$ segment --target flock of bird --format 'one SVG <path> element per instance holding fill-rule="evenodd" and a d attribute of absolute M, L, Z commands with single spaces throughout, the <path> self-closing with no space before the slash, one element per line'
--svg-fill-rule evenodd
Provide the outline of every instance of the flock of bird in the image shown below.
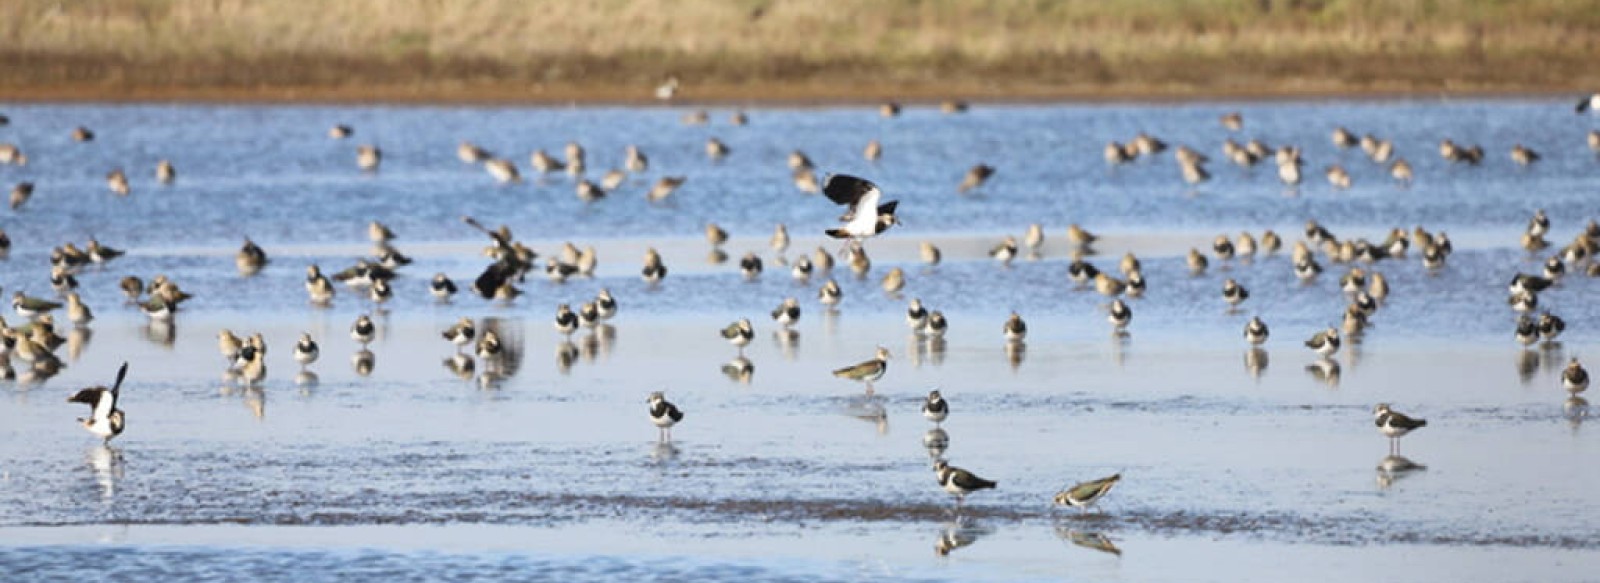
<path fill-rule="evenodd" d="M 1392 291 L 1379 266 L 1416 254 L 1425 270 L 1443 269 L 1453 249 L 1446 233 L 1395 228 L 1381 241 L 1338 237 L 1313 219 L 1289 250 L 1294 277 L 1306 282 L 1322 276 L 1322 260 L 1346 266 L 1338 288 L 1348 301 L 1335 326 L 1312 332 L 1303 345 L 1320 358 L 1308 369 L 1321 378 L 1337 378 L 1339 365 L 1331 359 L 1348 339 L 1361 337 Z M 124 253 L 90 238 L 83 250 L 69 242 L 51 252 L 51 284 L 65 303 L 14 293 L 12 308 L 30 323 L 13 328 L 0 321 L 0 357 L 15 356 L 41 377 L 61 367 L 53 352 L 64 340 L 55 333 L 52 311 L 65 307 L 70 322 L 81 327 L 94 316 L 76 293 L 75 274 L 85 267 L 109 263 Z M 845 210 L 835 225 L 817 226 L 817 232 L 842 242 L 837 254 L 858 275 L 870 270 L 866 243 L 898 225 L 899 204 L 868 179 L 836 173 L 818 179 L 810 159 L 798 150 L 788 157 L 796 187 L 819 194 Z M 517 285 L 540 271 L 553 282 L 594 275 L 598 254 L 571 244 L 544 260 L 504 225 L 491 229 L 469 216 L 462 222 L 491 239 L 483 253 L 490 261 L 465 289 L 487 301 L 510 302 L 523 294 Z M 1569 243 L 1550 255 L 1539 274 L 1516 273 L 1510 279 L 1507 304 L 1520 315 L 1513 336 L 1524 345 L 1555 340 L 1566 328 L 1560 316 L 1539 309 L 1539 298 L 1572 271 L 1600 277 L 1600 225 L 1593 220 Z M 394 231 L 376 220 L 367 227 L 373 255 L 329 276 L 316 264 L 307 266 L 304 286 L 310 304 L 326 307 L 342 292 L 336 281 L 379 308 L 395 294 L 390 281 L 412 260 L 393 246 Z M 1100 237 L 1073 223 L 1063 235 L 1074 254 L 1066 274 L 1077 286 L 1105 295 L 1107 319 L 1115 333 L 1125 334 L 1134 317 L 1128 299 L 1141 297 L 1147 285 L 1139 258 L 1128 252 L 1112 271 L 1087 260 Z M 1206 253 L 1191 247 L 1185 261 L 1192 275 L 1205 274 L 1214 261 L 1224 265 L 1280 252 L 1285 239 L 1270 230 L 1260 234 L 1218 235 Z M 502 366 L 503 341 L 493 328 L 464 317 L 440 334 L 456 350 L 451 369 L 471 371 L 475 355 L 487 372 Z M 119 395 L 128 366 L 124 363 L 111 386 L 82 389 L 68 400 L 89 405 L 91 416 L 79 420 L 85 429 L 108 442 L 127 427 Z M 147 282 L 133 276 L 121 279 L 120 288 L 154 323 L 170 322 L 190 295 L 160 274 Z M 253 387 L 265 380 L 267 347 L 260 333 L 241 337 L 226 329 L 218 331 L 218 345 L 230 375 Z M 588 201 L 604 197 L 625 179 L 623 170 L 608 171 L 598 184 L 584 178 L 585 149 L 572 142 L 560 161 L 541 150 L 531 154 L 531 166 L 538 172 L 567 172 L 575 178 L 577 197 Z M 1241 145 L 1229 138 L 1221 148 L 1229 161 L 1247 167 L 1273 157 L 1285 184 L 1299 184 L 1304 161 L 1298 146 L 1270 147 L 1256 139 Z M 603 288 L 590 302 L 558 305 L 551 325 L 561 335 L 600 327 L 618 313 L 618 300 Z M 1416 175 L 1391 142 L 1370 134 L 1359 137 L 1341 126 L 1330 137 L 1339 148 L 1359 147 L 1376 163 L 1386 165 L 1395 179 L 1409 183 Z M 967 495 L 998 485 L 935 455 L 932 468 L 938 485 L 956 498 L 958 509 Z M 872 358 L 835 369 L 833 376 L 863 384 L 869 396 L 888 372 L 891 353 L 879 346 Z M 1053 499 L 1058 505 L 1087 509 L 1123 479 L 1120 473 L 1064 487 Z M 1427 424 L 1380 402 L 1373 411 L 1375 425 L 1398 457 L 1400 437 Z M 916 337 L 936 340 L 949 329 L 945 314 L 911 298 L 905 320 Z M 520 181 L 518 166 L 467 141 L 456 151 L 461 161 L 480 164 L 499 182 Z M 1169 145 L 1143 132 L 1127 143 L 1106 144 L 1105 161 L 1115 165 L 1163 152 Z M 1025 250 L 1036 254 L 1047 236 L 1043 225 L 1032 224 L 1020 240 L 1008 235 L 988 252 L 994 260 L 1007 265 Z M 666 442 L 685 413 L 658 391 L 647 396 L 648 416 Z M 791 277 L 803 281 L 833 270 L 835 253 L 821 248 L 788 263 Z M 378 332 L 370 314 L 362 314 L 350 326 L 350 337 L 363 347 L 354 359 L 358 371 L 371 371 L 373 356 L 367 348 Z M 1192 184 L 1208 179 L 1207 157 L 1186 145 L 1174 149 L 1183 179 Z M 1531 252 L 1545 252 L 1551 220 L 1541 209 L 1529 221 L 1520 245 Z M 250 276 L 270 262 L 264 249 L 247 238 L 235 257 L 237 271 Z M 1484 149 L 1443 140 L 1438 153 L 1450 162 L 1481 164 Z M 748 317 L 724 326 L 720 335 L 742 353 L 756 333 Z M 1219 298 L 1233 311 L 1247 305 L 1253 294 L 1232 276 L 1221 283 Z M 1563 387 L 1575 397 L 1589 386 L 1586 370 L 1574 357 L 1561 375 Z M 660 284 L 669 272 L 658 251 L 648 249 L 639 276 L 651 285 Z M 800 321 L 799 298 L 787 297 L 769 314 L 783 331 Z M 934 389 L 922 405 L 922 415 L 938 427 L 950 414 L 949 402 Z M 291 352 L 303 372 L 320 358 L 317 340 L 306 332 Z M 1253 315 L 1241 332 L 1248 347 L 1261 346 L 1271 336 L 1267 323 Z M 998 170 L 978 163 L 956 187 L 961 193 L 981 188 Z M 1006 343 L 1020 343 L 1029 332 L 1022 315 L 1012 312 L 1000 326 Z M 447 302 L 462 289 L 443 272 L 429 281 L 430 295 Z M 653 202 L 668 197 L 687 179 L 671 175 L 658 180 L 645 196 Z M 842 301 L 842 289 L 831 278 L 818 288 L 817 302 L 830 311 Z M 382 151 L 374 145 L 357 147 L 357 167 L 372 171 L 382 163 Z M 627 172 L 642 173 L 650 163 L 638 146 L 627 147 L 624 166 Z M 107 175 L 107 188 L 124 197 L 131 191 L 125 172 L 118 168 Z M 760 277 L 763 259 L 752 252 L 738 261 L 745 278 Z M 26 155 L 13 144 L 0 144 L 0 164 L 26 164 Z M 882 279 L 883 290 L 895 294 L 905 285 L 905 272 L 896 267 Z M 1509 154 L 1518 165 L 1537 164 L 1540 155 L 1518 143 Z M 704 234 L 717 254 L 729 235 L 720 226 L 707 224 Z M 778 224 L 770 244 L 781 257 L 791 243 L 786 225 Z M 1340 189 L 1350 187 L 1346 169 L 1334 164 L 1325 169 L 1329 182 Z M 30 182 L 12 188 L 11 207 L 23 207 L 35 189 Z M 921 243 L 921 260 L 937 265 L 943 253 L 931 243 Z M 155 173 L 163 184 L 177 179 L 172 163 L 162 160 Z M 729 146 L 713 138 L 705 147 L 711 159 L 729 155 Z M 1239 131 L 1244 119 L 1237 112 L 1220 118 L 1225 129 Z M 331 138 L 346 139 L 355 131 L 341 124 L 328 131 Z M 883 146 L 874 140 L 863 153 L 870 160 L 881 156 Z M 883 116 L 899 115 L 900 106 L 891 103 L 879 109 Z M 94 140 L 93 132 L 78 127 L 74 140 Z M 5 377 L 14 378 L 10 358 L 0 358 Z M 1600 152 L 1600 132 L 1589 133 L 1589 146 Z M 704 112 L 686 117 L 685 123 L 705 123 Z M 1599 95 L 1580 104 L 1579 112 L 1600 102 Z M 965 111 L 965 104 L 946 104 L 947 113 Z M 0 231 L 0 248 L 8 249 L 11 241 Z M 732 119 L 738 125 L 748 120 L 741 112 Z"/>

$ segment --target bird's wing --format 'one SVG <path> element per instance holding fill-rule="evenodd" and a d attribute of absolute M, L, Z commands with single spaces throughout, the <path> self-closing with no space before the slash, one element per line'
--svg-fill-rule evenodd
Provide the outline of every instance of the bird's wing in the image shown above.
<path fill-rule="evenodd" d="M 874 183 L 867 180 L 848 175 L 835 175 L 829 174 L 825 180 L 823 187 L 824 194 L 834 203 L 842 205 L 855 205 L 866 197 L 873 197 L 869 205 L 876 207 L 876 193 L 880 192 Z"/>
<path fill-rule="evenodd" d="M 972 490 L 986 488 L 992 488 L 996 486 L 996 482 L 983 479 L 965 470 L 957 470 L 951 475 L 950 480 L 953 484 L 960 488 L 967 490 Z"/>
<path fill-rule="evenodd" d="M 1079 500 L 1085 500 L 1097 497 L 1102 495 L 1109 490 L 1116 482 L 1120 480 L 1120 474 L 1109 477 L 1078 484 L 1072 487 L 1069 491 L 1069 495 L 1072 499 Z"/>
<path fill-rule="evenodd" d="M 836 376 L 850 378 L 860 378 L 875 374 L 882 364 L 879 360 L 870 360 L 858 364 L 838 369 L 832 372 Z"/>
<path fill-rule="evenodd" d="M 877 206 L 877 211 L 879 215 L 884 215 L 886 214 L 891 215 L 895 213 L 899 200 L 895 200 Z"/>
<path fill-rule="evenodd" d="M 110 390 L 112 398 L 110 405 L 112 409 L 116 408 L 120 394 L 120 386 L 123 382 L 126 376 L 128 368 L 128 363 L 124 362 L 119 369 L 113 385 Z"/>

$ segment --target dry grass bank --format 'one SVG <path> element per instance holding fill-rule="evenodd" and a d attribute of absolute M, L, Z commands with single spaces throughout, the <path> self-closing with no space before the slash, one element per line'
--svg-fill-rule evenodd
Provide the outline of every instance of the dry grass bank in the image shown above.
<path fill-rule="evenodd" d="M 1331 92 L 1548 91 L 1600 86 L 1600 0 L 874 0 L 569 0 L 558 2 L 515 0 L 12 0 L 0 6 L 0 97 L 158 98 L 162 97 L 483 100 L 640 99 L 668 73 L 686 79 L 690 96 L 717 99 L 862 99 L 897 95 L 999 97 L 1228 94 L 1260 95 Z"/>

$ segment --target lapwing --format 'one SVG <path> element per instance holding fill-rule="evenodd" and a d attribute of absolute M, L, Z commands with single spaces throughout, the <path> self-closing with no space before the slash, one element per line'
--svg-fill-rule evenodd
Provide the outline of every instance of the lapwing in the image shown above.
<path fill-rule="evenodd" d="M 928 313 L 921 302 L 919 298 L 914 298 L 909 302 L 906 314 L 906 321 L 913 333 L 919 333 L 926 323 L 928 317 Z"/>
<path fill-rule="evenodd" d="M 1058 505 L 1079 508 L 1085 515 L 1089 508 L 1108 493 L 1121 479 L 1120 473 L 1104 478 L 1078 483 L 1064 489 L 1057 493 L 1054 498 L 1054 502 Z"/>
<path fill-rule="evenodd" d="M 848 239 L 851 246 L 858 246 L 865 240 L 883 232 L 899 221 L 895 216 L 898 200 L 880 204 L 882 192 L 875 184 L 867 180 L 848 175 L 834 174 L 827 177 L 823 186 L 823 194 L 835 204 L 848 206 L 848 211 L 839 219 L 844 223 L 841 227 L 825 230 L 828 236 L 839 239 Z"/>
<path fill-rule="evenodd" d="M 943 460 L 935 461 L 934 468 L 938 483 L 943 489 L 956 497 L 958 509 L 963 503 L 965 496 L 977 491 L 985 489 L 992 489 L 997 486 L 997 482 L 981 478 L 966 470 L 951 466 Z"/>
<path fill-rule="evenodd" d="M 935 390 L 930 391 L 922 407 L 921 412 L 924 418 L 935 423 L 938 427 L 948 416 L 949 412 L 948 403 L 942 396 L 939 390 Z"/>
<path fill-rule="evenodd" d="M 1585 391 L 1589 384 L 1589 376 L 1585 368 L 1581 365 L 1576 357 L 1573 357 L 1561 375 L 1562 383 L 1563 388 L 1570 393 L 1575 394 Z"/>
<path fill-rule="evenodd" d="M 1132 310 L 1119 298 L 1113 300 L 1108 311 L 1108 321 L 1112 324 L 1114 331 L 1120 332 L 1126 329 L 1131 322 L 1133 315 Z"/>
<path fill-rule="evenodd" d="M 445 330 L 441 334 L 442 338 L 450 342 L 454 345 L 459 353 L 463 348 L 472 344 L 476 337 L 476 328 L 472 319 L 467 317 L 462 317 L 458 322 Z"/>
<path fill-rule="evenodd" d="M 1254 346 L 1258 346 L 1264 344 L 1267 340 L 1269 336 L 1269 330 L 1266 324 L 1258 316 L 1252 318 L 1246 325 L 1244 329 L 1244 337 L 1248 343 Z"/>
<path fill-rule="evenodd" d="M 684 413 L 673 404 L 665 400 L 663 392 L 658 391 L 651 393 L 647 400 L 650 419 L 654 425 L 658 427 L 658 439 L 663 442 L 671 441 L 671 428 L 683 419 Z"/>
<path fill-rule="evenodd" d="M 618 304 L 616 300 L 607 288 L 601 288 L 595 297 L 594 301 L 600 320 L 604 321 L 612 319 L 616 314 L 618 310 Z"/>
<path fill-rule="evenodd" d="M 1069 264 L 1068 271 L 1069 278 L 1075 283 L 1079 285 L 1086 285 L 1096 280 L 1098 276 L 1102 275 L 1098 268 L 1088 262 L 1081 259 L 1076 259 Z"/>
<path fill-rule="evenodd" d="M 1538 301 L 1537 294 L 1523 291 L 1511 293 L 1507 301 L 1508 305 L 1516 312 L 1525 313 L 1531 312 L 1538 308 Z"/>
<path fill-rule="evenodd" d="M 1427 423 L 1426 419 L 1414 418 L 1393 410 L 1388 403 L 1378 403 L 1374 410 L 1375 425 L 1383 435 L 1390 439 L 1390 454 L 1399 455 L 1399 439 L 1413 430 L 1425 427 Z"/>
<path fill-rule="evenodd" d="M 738 349 L 740 355 L 743 354 L 744 347 L 750 343 L 754 336 L 754 330 L 752 325 L 748 319 L 740 319 L 739 321 L 732 323 L 720 330 L 721 336 Z"/>
<path fill-rule="evenodd" d="M 1003 335 L 1008 342 L 1019 342 L 1025 339 L 1027 332 L 1027 328 L 1025 323 L 1018 313 L 1012 312 L 1006 321 L 1003 326 Z"/>
<path fill-rule="evenodd" d="M 27 318 L 33 318 L 63 307 L 63 304 L 39 298 L 26 296 L 23 292 L 18 291 L 13 294 L 12 304 L 15 311 L 20 315 Z"/>
<path fill-rule="evenodd" d="M 319 346 L 313 339 L 310 333 L 302 333 L 293 350 L 293 358 L 300 365 L 303 370 L 318 359 L 320 352 Z"/>
<path fill-rule="evenodd" d="M 361 314 L 353 324 L 350 331 L 351 338 L 364 347 L 372 342 L 376 334 L 376 328 L 370 317 L 365 314 Z"/>
<path fill-rule="evenodd" d="M 66 400 L 70 402 L 81 403 L 91 406 L 91 416 L 87 418 L 79 418 L 77 422 L 89 432 L 103 439 L 103 443 L 108 443 L 113 438 L 121 434 L 125 428 L 125 413 L 118 408 L 120 393 L 120 387 L 126 377 L 128 365 L 125 361 L 119 369 L 113 384 L 109 389 L 103 386 L 99 386 L 82 389 Z"/>
<path fill-rule="evenodd" d="M 1226 235 L 1218 235 L 1213 242 L 1212 248 L 1216 257 L 1220 261 L 1229 261 L 1234 257 L 1236 249 L 1234 245 Z"/>
<path fill-rule="evenodd" d="M 835 377 L 848 379 L 865 383 L 868 394 L 873 393 L 873 383 L 883 377 L 887 370 L 887 366 L 890 355 L 889 351 L 883 347 L 878 347 L 874 358 L 854 365 L 836 369 L 832 373 Z"/>
<path fill-rule="evenodd" d="M 1554 283 L 1551 279 L 1518 273 L 1514 276 L 1509 285 L 1508 288 L 1511 293 L 1523 292 L 1536 294 L 1543 291 L 1548 288 Z"/>
<path fill-rule="evenodd" d="M 1339 350 L 1341 342 L 1339 331 L 1335 328 L 1329 327 L 1322 331 L 1318 332 L 1305 342 L 1305 346 L 1311 349 L 1324 358 L 1331 356 Z"/>
<path fill-rule="evenodd" d="M 437 272 L 430 282 L 429 287 L 430 294 L 438 301 L 448 301 L 457 293 L 458 289 L 455 283 L 445 274 Z"/>
<path fill-rule="evenodd" d="M 570 337 L 573 332 L 577 330 L 579 324 L 577 316 L 571 309 L 569 304 L 562 303 L 558 306 L 556 315 L 553 321 L 553 325 L 556 330 L 564 336 Z"/>
<path fill-rule="evenodd" d="M 763 270 L 763 263 L 760 257 L 753 252 L 749 252 L 742 257 L 739 264 L 741 273 L 746 281 L 757 279 Z"/>
<path fill-rule="evenodd" d="M 801 316 L 801 310 L 798 299 L 790 297 L 783 300 L 781 304 L 771 312 L 772 319 L 780 326 L 785 329 L 789 329 L 798 322 Z"/>
<path fill-rule="evenodd" d="M 576 312 L 581 327 L 593 329 L 597 327 L 600 322 L 599 311 L 594 301 L 582 302 Z"/>
<path fill-rule="evenodd" d="M 376 279 L 368 289 L 368 295 L 370 300 L 375 304 L 381 304 L 385 303 L 392 298 L 393 293 L 387 279 Z"/>
<path fill-rule="evenodd" d="M 481 334 L 475 349 L 476 356 L 486 361 L 491 361 L 499 357 L 502 353 L 502 345 L 496 332 L 491 329 L 487 329 Z"/>

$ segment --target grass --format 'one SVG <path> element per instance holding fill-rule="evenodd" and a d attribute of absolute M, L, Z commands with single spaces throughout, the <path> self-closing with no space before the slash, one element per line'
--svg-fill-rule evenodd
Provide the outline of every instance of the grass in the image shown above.
<path fill-rule="evenodd" d="M 278 95 L 399 98 L 638 98 L 667 74 L 678 74 L 697 95 L 740 99 L 780 96 L 803 99 L 952 94 L 983 96 L 1135 94 L 1568 90 L 1600 84 L 1600 0 L 568 0 L 557 2 L 522 0 L 12 0 L 0 6 L 0 96 Z"/>

